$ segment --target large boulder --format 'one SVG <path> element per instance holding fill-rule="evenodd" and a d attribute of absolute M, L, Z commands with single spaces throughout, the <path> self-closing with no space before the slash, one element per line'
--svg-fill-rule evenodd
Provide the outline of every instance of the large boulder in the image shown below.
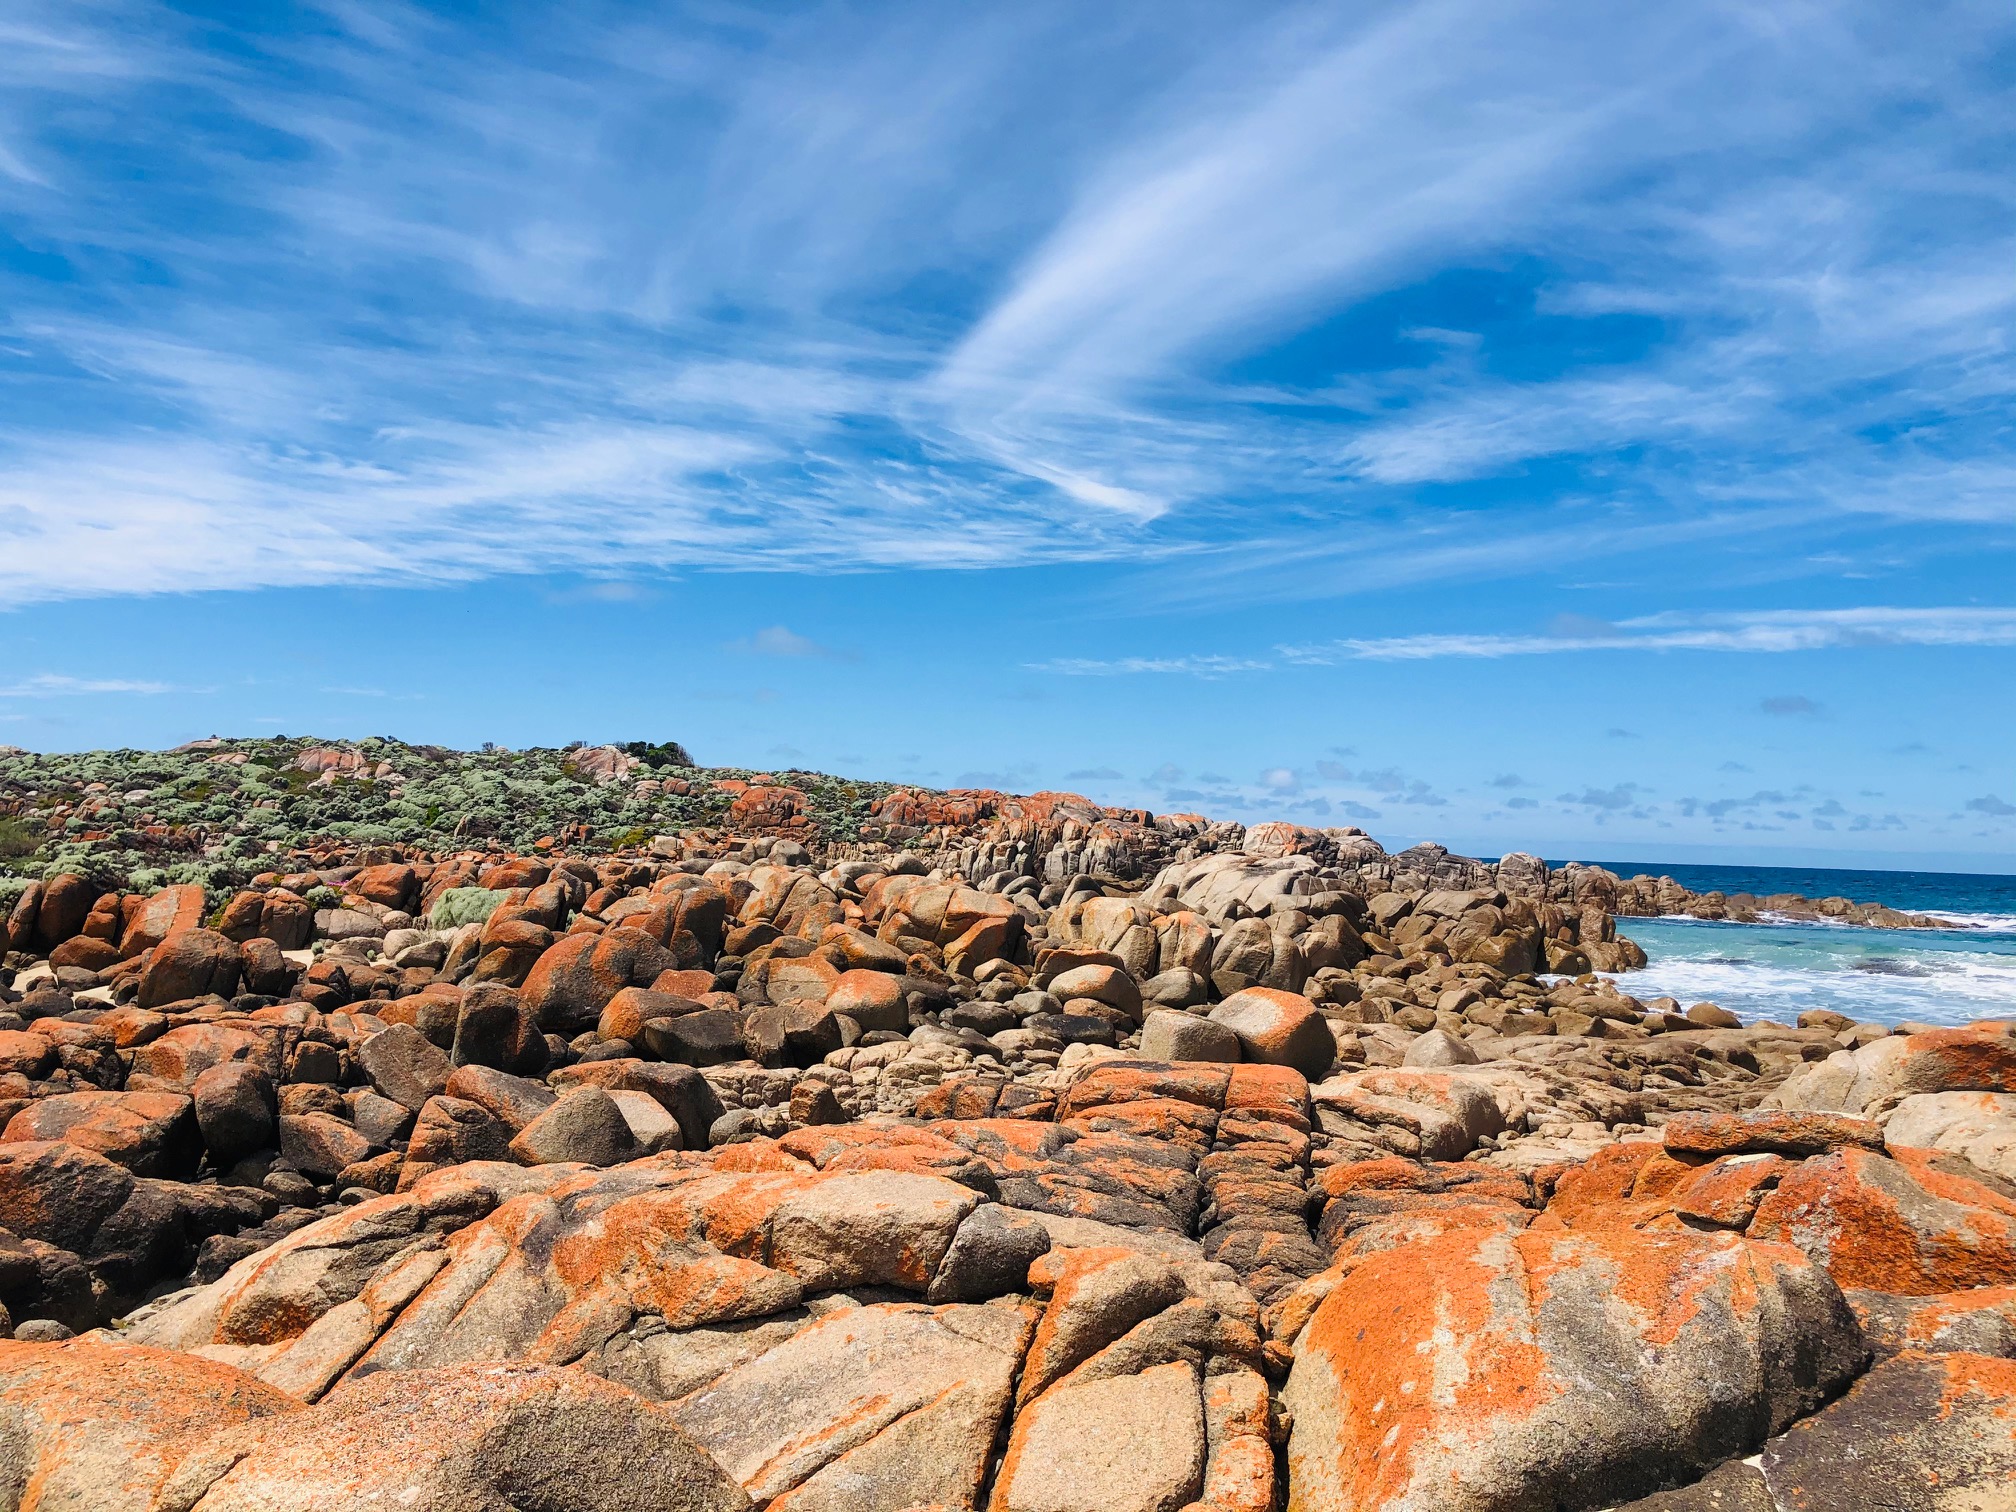
<path fill-rule="evenodd" d="M 310 1112 L 296 1115 L 281 1114 L 277 1121 L 280 1152 L 295 1168 L 322 1181 L 333 1180 L 348 1167 L 371 1158 L 378 1151 L 371 1141 L 351 1124 L 327 1112 Z"/>
<path fill-rule="evenodd" d="M 1438 1162 L 1460 1160 L 1484 1138 L 1500 1134 L 1506 1126 L 1501 1106 L 1484 1082 L 1458 1073 L 1408 1067 L 1356 1073 L 1318 1084 L 1310 1090 L 1324 1129 L 1407 1155 Z"/>
<path fill-rule="evenodd" d="M 882 1030 L 903 1033 L 909 1029 L 908 1006 L 902 978 L 880 969 L 854 968 L 841 973 L 825 1001 L 825 1006 L 832 1012 L 853 1018 L 864 1031 Z"/>
<path fill-rule="evenodd" d="M 452 1074 L 445 1089 L 448 1097 L 469 1102 L 481 1107 L 509 1128 L 512 1134 L 519 1132 L 556 1101 L 556 1094 L 545 1084 L 483 1066 L 462 1066 Z"/>
<path fill-rule="evenodd" d="M 1238 1063 L 1242 1058 L 1241 1042 L 1235 1031 L 1228 1026 L 1190 1013 L 1159 1008 L 1148 1013 L 1142 1031 L 1140 1053 L 1144 1059 L 1165 1062 L 1199 1062 Z"/>
<path fill-rule="evenodd" d="M 1865 1337 L 1878 1354 L 1885 1357 L 1911 1350 L 1929 1353 L 1964 1352 L 2016 1359 L 2016 1285 L 1975 1287 L 1958 1292 L 1915 1297 L 1855 1290 L 1846 1294 L 1862 1323 Z"/>
<path fill-rule="evenodd" d="M 602 1010 L 596 1028 L 597 1037 L 604 1040 L 621 1040 L 634 1046 L 644 1044 L 643 1027 L 650 1021 L 702 1010 L 703 1005 L 681 996 L 648 988 L 627 987 L 619 991 Z"/>
<path fill-rule="evenodd" d="M 551 1052 L 534 1013 L 528 1008 L 517 991 L 494 983 L 481 983 L 467 990 L 460 1004 L 449 1053 L 452 1065 L 489 1067 L 519 1075 L 536 1075 L 548 1066 Z"/>
<path fill-rule="evenodd" d="M 432 1097 L 441 1093 L 454 1069 L 452 1059 L 411 1024 L 395 1024 L 364 1040 L 357 1052 L 358 1061 L 377 1093 L 416 1113 Z"/>
<path fill-rule="evenodd" d="M 1694 1478 L 1722 1460 L 1748 1453 L 1851 1380 L 1868 1357 L 1854 1316 L 1829 1276 L 1794 1249 L 1728 1236 L 1677 1232 L 1514 1233 L 1461 1228 L 1360 1259 L 1319 1305 L 1304 1334 L 1282 1400 L 1295 1416 L 1288 1458 L 1296 1508 L 1429 1508 L 1458 1512 L 1531 1512 L 1537 1508 L 1597 1509 Z"/>
<path fill-rule="evenodd" d="M 1962 1091 L 2016 1093 L 2016 1033 L 1998 1025 L 1933 1030 L 1878 1039 L 1851 1051 L 1842 1051 L 1795 1071 L 1772 1097 L 1776 1106 L 1789 1110 L 1851 1113 L 1873 1118 L 1883 1118 L 1906 1099 L 1918 1095 Z"/>
<path fill-rule="evenodd" d="M 678 1124 L 685 1149 L 705 1149 L 708 1131 L 726 1110 L 718 1094 L 701 1073 L 688 1066 L 662 1064 L 627 1058 L 585 1062 L 554 1074 L 552 1084 L 559 1089 L 592 1085 L 610 1092 L 642 1093 L 657 1102 Z"/>
<path fill-rule="evenodd" d="M 403 1512 L 504 1512 L 508 1508 L 536 1508 L 543 1512 L 742 1512 L 750 1503 L 720 1467 L 669 1415 L 637 1394 L 578 1370 L 523 1364 L 474 1364 L 439 1370 L 377 1373 L 347 1384 L 314 1407 L 283 1420 L 215 1436 L 200 1452 L 186 1456 L 168 1483 L 163 1502 L 193 1512 L 346 1512 L 362 1507 L 397 1507 Z"/>
<path fill-rule="evenodd" d="M 130 1084 L 143 1077 L 151 1089 L 190 1091 L 200 1075 L 213 1066 L 229 1062 L 243 1062 L 257 1067 L 277 1083 L 281 1079 L 283 1039 L 272 1027 L 241 1022 L 183 1023 L 133 1050 Z"/>
<path fill-rule="evenodd" d="M 14 915 L 17 947 L 47 955 L 62 943 L 79 934 L 101 895 L 101 888 L 80 875 L 65 873 L 47 880 L 24 896 Z"/>
<path fill-rule="evenodd" d="M 482 926 L 474 963 L 470 968 L 468 980 L 472 984 L 493 984 L 506 987 L 516 987 L 527 981 L 537 964 L 554 945 L 555 937 L 552 930 L 531 920 L 509 918 L 501 911 Z"/>
<path fill-rule="evenodd" d="M 1308 854 L 1269 856 L 1221 852 L 1169 866 L 1156 876 L 1148 890 L 1150 896 L 1166 892 L 1185 908 L 1221 921 L 1231 916 L 1235 904 L 1247 912 L 1262 913 L 1277 899 L 1295 896 L 1315 890 L 1314 875 L 1320 864 Z"/>
<path fill-rule="evenodd" d="M 702 1011 L 646 1021 L 643 1027 L 643 1047 L 666 1061 L 688 1066 L 713 1066 L 743 1059 L 747 1055 L 741 1015 L 726 1008 L 709 1008 Z"/>
<path fill-rule="evenodd" d="M 659 974 L 678 965 L 671 953 L 651 935 L 636 929 L 617 927 L 600 934 L 564 935 L 541 955 L 522 985 L 523 1004 L 542 1027 L 568 1035 L 593 1027 L 605 1005 L 625 986 L 649 987 Z"/>
<path fill-rule="evenodd" d="M 1059 973 L 1046 984 L 1046 989 L 1063 1001 L 1081 998 L 1096 1001 L 1116 1011 L 1133 1023 L 1141 1018 L 1142 999 L 1139 987 L 1123 968 L 1102 964 L 1086 964 Z"/>
<path fill-rule="evenodd" d="M 812 1066 L 843 1045 L 843 1035 L 835 1014 L 820 1001 L 801 1001 L 792 1003 L 769 1003 L 752 1008 L 743 1018 L 741 1025 L 743 1043 L 747 1057 L 766 1065 Z"/>
<path fill-rule="evenodd" d="M 1956 1154 L 1983 1171 L 2008 1181 L 2016 1181 L 2016 1094 L 1985 1092 L 1918 1093 L 1902 1100 L 1883 1125 L 1883 1140 L 1889 1147 L 1934 1150 Z"/>
<path fill-rule="evenodd" d="M 60 1344 L 0 1342 L 0 1506 L 30 1512 L 150 1512 L 161 1484 L 178 1462 L 217 1431 L 257 1421 L 270 1421 L 300 1410 L 299 1402 L 230 1366 L 170 1351 L 75 1341 Z"/>
<path fill-rule="evenodd" d="M 2010 1468 L 2016 1464 L 2016 1361 L 1963 1353 L 1930 1356 L 1906 1354 L 1879 1365 L 1856 1383 L 1844 1397 L 1767 1444 L 1755 1458 L 1722 1466 L 1696 1485 L 1634 1502 L 1618 1512 L 1820 1512 L 1824 1509 L 1880 1509 L 1884 1512 L 2002 1512 L 2016 1503 Z"/>
<path fill-rule="evenodd" d="M 0 1134 L 0 1143 L 58 1140 L 94 1152 L 142 1177 L 185 1178 L 193 1174 L 202 1148 L 191 1098 L 177 1093 L 92 1091 L 65 1094 L 38 1100 L 13 1117 Z"/>
<path fill-rule="evenodd" d="M 413 1124 L 399 1181 L 405 1188 L 435 1170 L 472 1161 L 498 1161 L 511 1159 L 510 1142 L 515 1130 L 483 1105 L 451 1096 L 434 1096 L 424 1104 Z"/>
<path fill-rule="evenodd" d="M 1336 1042 L 1328 1024 L 1310 1000 L 1295 992 L 1253 986 L 1230 996 L 1210 1012 L 1210 1020 L 1231 1030 L 1238 1038 L 1246 1061 L 1292 1067 L 1313 1083 L 1324 1078 L 1336 1056 Z"/>
<path fill-rule="evenodd" d="M 59 1058 L 57 1045 L 47 1035 L 19 1030 L 0 1030 L 0 1075 L 16 1075 L 32 1081 L 44 1080 L 57 1066 Z"/>
<path fill-rule="evenodd" d="M 154 948 L 140 976 L 136 1005 L 144 1009 L 211 995 L 228 998 L 238 993 L 244 959 L 239 945 L 221 933 L 203 928 L 182 929 Z"/>
<path fill-rule="evenodd" d="M 617 1164 L 636 1157 L 640 1152 L 628 1121 L 610 1095 L 600 1088 L 584 1087 L 563 1096 L 509 1141 L 509 1153 L 526 1166 L 576 1162 L 598 1167 Z"/>
<path fill-rule="evenodd" d="M 132 1174 L 100 1154 L 60 1141 L 39 1142 L 0 1142 L 0 1227 L 24 1239 L 43 1242 L 81 1255 L 92 1250 L 96 1236 L 125 1206 L 138 1185 Z"/>
<path fill-rule="evenodd" d="M 1210 980 L 1221 994 L 1230 997 L 1248 989 L 1263 988 L 1291 992 L 1299 991 L 1309 975 L 1309 964 L 1283 921 L 1247 917 L 1229 925 L 1215 942 L 1211 955 Z"/>
<path fill-rule="evenodd" d="M 2007 1283 L 2016 1276 L 2016 1200 L 1989 1184 L 1991 1179 L 1954 1157 L 1900 1148 L 1893 1159 L 1862 1148 L 1845 1148 L 1830 1155 L 1807 1160 L 1788 1170 L 1759 1206 L 1748 1231 L 1753 1237 L 1789 1241 L 1823 1264 L 1843 1287 L 1916 1295 Z"/>
<path fill-rule="evenodd" d="M 185 884 L 164 889 L 148 897 L 128 914 L 119 942 L 120 956 L 129 958 L 161 944 L 176 934 L 199 928 L 205 919 L 205 893 L 199 884 Z M 43 907 L 47 911 L 49 896 L 45 894 Z"/>

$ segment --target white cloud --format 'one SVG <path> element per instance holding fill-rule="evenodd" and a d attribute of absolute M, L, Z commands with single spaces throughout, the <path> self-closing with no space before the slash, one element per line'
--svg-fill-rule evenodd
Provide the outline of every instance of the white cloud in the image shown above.
<path fill-rule="evenodd" d="M 93 679 L 47 673 L 34 675 L 0 687 L 0 698 L 35 698 L 124 694 L 153 695 L 178 691 L 174 685 L 154 681 L 123 679 Z"/>
<path fill-rule="evenodd" d="M 1112 659 L 1060 658 L 1044 662 L 1023 664 L 1029 670 L 1068 676 L 1104 676 L 1146 674 L 1170 674 L 1214 678 L 1242 672 L 1265 670 L 1272 665 L 1269 661 L 1223 656 L 1194 656 L 1171 658 L 1132 657 Z"/>
<path fill-rule="evenodd" d="M 1262 597 L 1535 570 L 1685 541 L 1702 551 L 1827 538 L 1896 515 L 1952 530 L 2016 521 L 2016 461 L 2000 419 L 2016 396 L 2016 233 L 1999 172 L 2007 93 L 1979 72 L 2012 30 L 2005 6 L 1962 0 L 1928 20 L 1883 6 L 1622 9 L 1588 0 L 1390 0 L 1361 7 L 1032 4 L 957 12 L 903 3 L 707 25 L 654 7 L 522 12 L 481 34 L 407 5 L 348 0 L 312 32 L 245 26 L 227 51 L 174 8 L 17 0 L 0 26 L 0 208 L 75 279 L 10 282 L 1 329 L 22 367 L 0 369 L 0 600 L 335 582 L 438 583 L 508 572 L 1165 562 L 1186 594 Z M 1523 269 L 1550 319 L 1656 321 L 1632 349 L 1511 376 L 1486 335 L 1402 310 L 1394 329 L 1424 357 L 1381 370 L 1254 375 L 1233 365 L 1283 335 L 1446 272 Z M 1478 516 L 1436 497 L 1441 484 L 1510 476 L 1548 458 L 1579 471 L 1574 485 Z M 150 194 L 133 161 L 201 199 Z M 74 295 L 119 285 L 118 315 Z"/>
<path fill-rule="evenodd" d="M 839 652 L 825 646 L 782 625 L 776 625 L 757 630 L 748 637 L 729 643 L 727 649 L 742 653 L 785 658 L 835 659 L 851 659 L 848 653 Z"/>
<path fill-rule="evenodd" d="M 1835 610 L 1789 610 L 1705 615 L 1661 614 L 1620 621 L 1614 632 L 1553 635 L 1430 634 L 1384 638 L 1356 638 L 1279 648 L 1284 661 L 1303 665 L 1325 665 L 1348 660 L 1421 660 L 1441 658 L 1494 658 L 1608 650 L 1686 650 L 1743 653 L 1780 653 L 1869 646 L 2016 646 L 2016 609 L 1867 607 Z M 1808 712 L 1802 708 L 1771 712 Z"/>

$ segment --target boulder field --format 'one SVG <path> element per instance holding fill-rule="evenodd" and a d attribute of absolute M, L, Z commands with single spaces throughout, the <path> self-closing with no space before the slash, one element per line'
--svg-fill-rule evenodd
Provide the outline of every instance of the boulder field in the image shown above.
<path fill-rule="evenodd" d="M 1221 850 L 1153 849 L 1040 808 L 970 813 L 905 794 L 905 836 L 813 851 L 804 836 L 693 836 L 618 855 L 314 851 L 222 898 L 189 886 L 127 894 L 66 874 L 32 887 L 7 918 L 0 1033 L 0 1512 L 333 1509 L 985 1509 L 989 1512 L 1665 1512 L 2016 1508 L 2016 1025 L 1768 1024 L 1626 993 L 1635 947 L 1533 859 L 1374 858 L 1354 834 L 1262 826 Z"/>

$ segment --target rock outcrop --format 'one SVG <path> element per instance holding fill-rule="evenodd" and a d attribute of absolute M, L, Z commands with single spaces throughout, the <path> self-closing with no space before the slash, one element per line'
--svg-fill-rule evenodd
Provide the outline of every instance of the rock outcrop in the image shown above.
<path fill-rule="evenodd" d="M 1632 995 L 1615 915 L 1641 894 L 1516 855 L 1489 865 L 1429 845 L 1390 855 L 1359 831 L 1235 826 L 1102 808 L 1071 796 L 879 790 L 840 812 L 812 773 L 720 778 L 713 825 L 593 853 L 565 826 L 531 850 L 304 847 L 226 896 L 56 875 L 21 894 L 0 966 L 0 1336 L 0 1506 L 713 1508 L 1229 1512 L 2000 1505 L 2016 1385 L 2016 1025 L 1902 1031 L 1815 1014 L 1787 1026 Z M 583 792 L 696 790 L 683 751 L 583 748 L 563 763 Z M 315 748 L 287 781 L 391 791 L 420 760 Z"/>

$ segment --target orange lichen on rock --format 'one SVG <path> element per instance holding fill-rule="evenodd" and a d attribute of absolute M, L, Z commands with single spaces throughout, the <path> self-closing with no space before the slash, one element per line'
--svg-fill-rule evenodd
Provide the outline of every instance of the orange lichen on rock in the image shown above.
<path fill-rule="evenodd" d="M 1290 1451 L 1292 1509 L 1437 1504 L 1461 1486 L 1468 1506 L 1511 1506 L 1519 1486 L 1541 1486 L 1566 1505 L 1604 1505 L 1649 1491 L 1739 1452 L 1816 1404 L 1853 1374 L 1866 1356 L 1852 1316 L 1829 1280 L 1794 1250 L 1725 1235 L 1607 1229 L 1521 1234 L 1458 1232 L 1360 1259 L 1336 1282 L 1311 1319 L 1283 1399 L 1296 1416 Z"/>
<path fill-rule="evenodd" d="M 2016 1273 L 2016 1202 L 1968 1174 L 1964 1163 L 1928 1151 L 1898 1150 L 1892 1158 L 1861 1149 L 1845 1149 L 1797 1165 L 1762 1202 L 1749 1230 L 1753 1237 L 1779 1239 L 1796 1245 L 1822 1263 L 1842 1286 L 1908 1294 L 1929 1294 L 2008 1282 Z"/>

